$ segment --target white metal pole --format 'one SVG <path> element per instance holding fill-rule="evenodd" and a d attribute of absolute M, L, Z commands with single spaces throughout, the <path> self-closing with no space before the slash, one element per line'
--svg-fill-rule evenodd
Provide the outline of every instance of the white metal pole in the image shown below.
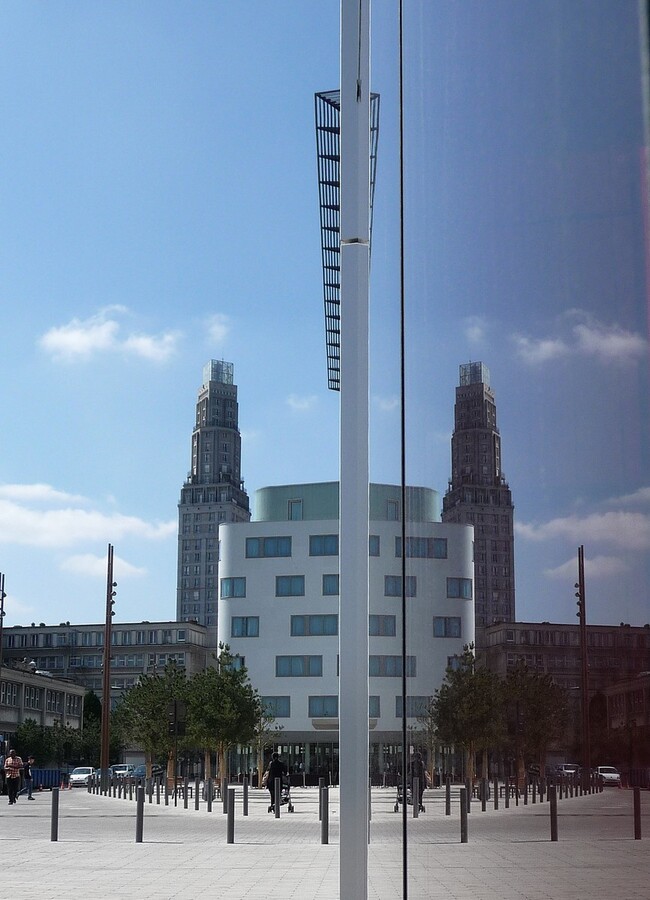
<path fill-rule="evenodd" d="M 366 900 L 368 868 L 368 524 L 369 505 L 368 400 L 369 395 L 368 362 L 369 232 L 370 214 L 370 127 L 369 0 L 341 0 L 340 225 L 341 382 L 340 395 L 340 595 L 339 618 L 340 828 L 340 900 Z"/>

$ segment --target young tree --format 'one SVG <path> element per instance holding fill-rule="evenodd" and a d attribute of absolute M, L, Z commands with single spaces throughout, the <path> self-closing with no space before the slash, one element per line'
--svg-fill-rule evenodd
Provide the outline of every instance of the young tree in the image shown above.
<path fill-rule="evenodd" d="M 188 740 L 192 745 L 201 749 L 205 757 L 205 778 L 211 777 L 211 753 L 216 752 L 218 772 L 221 777 L 226 777 L 226 755 L 228 748 L 236 744 L 250 742 L 253 738 L 260 711 L 260 698 L 249 682 L 246 667 L 236 667 L 235 658 L 231 655 L 228 645 L 220 644 L 215 666 L 195 674 L 189 683 L 188 696 Z"/>
<path fill-rule="evenodd" d="M 419 727 L 416 733 L 420 738 L 427 752 L 428 769 L 432 784 L 434 783 L 435 775 L 435 755 L 436 749 L 440 742 L 438 732 L 438 725 L 436 715 L 434 698 L 430 696 L 422 714 L 417 717 Z"/>
<path fill-rule="evenodd" d="M 548 746 L 564 735 L 567 723 L 567 698 L 566 691 L 554 683 L 551 675 L 532 673 L 521 659 L 506 677 L 505 694 L 510 724 L 509 729 L 511 746 L 514 752 L 518 782 L 523 783 L 527 761 L 537 763 L 542 774 L 545 769 Z"/>
<path fill-rule="evenodd" d="M 38 767 L 45 767 L 52 757 L 52 743 L 49 729 L 40 725 L 33 719 L 27 718 L 16 729 L 14 740 L 15 748 L 20 756 L 25 760 L 28 754 L 32 754 L 35 758 Z"/>
<path fill-rule="evenodd" d="M 168 775 L 174 779 L 173 765 L 175 736 L 170 730 L 168 712 L 170 702 L 177 700 L 186 700 L 188 691 L 185 673 L 172 661 L 166 665 L 162 674 L 143 675 L 137 684 L 124 694 L 115 710 L 112 723 L 125 740 L 144 749 L 147 764 L 149 771 L 153 759 L 166 758 Z"/>
<path fill-rule="evenodd" d="M 483 773 L 487 777 L 487 751 L 500 742 L 503 732 L 503 708 L 501 684 L 498 676 L 484 669 L 476 669 L 472 645 L 467 645 L 456 667 L 448 668 L 442 687 L 435 692 L 433 702 L 433 715 L 441 742 L 462 747 L 464 751 L 466 776 L 472 780 L 475 775 L 475 759 L 477 752 L 483 752 Z"/>
<path fill-rule="evenodd" d="M 256 752 L 257 761 L 258 787 L 261 787 L 264 767 L 264 752 L 267 747 L 275 743 L 283 729 L 282 725 L 274 725 L 275 721 L 275 717 L 265 709 L 262 703 L 260 703 L 259 714 L 255 725 L 254 732 L 253 742 Z"/>

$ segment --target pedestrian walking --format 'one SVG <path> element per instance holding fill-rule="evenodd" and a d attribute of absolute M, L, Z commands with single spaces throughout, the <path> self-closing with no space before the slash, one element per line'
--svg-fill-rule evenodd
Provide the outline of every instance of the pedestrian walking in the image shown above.
<path fill-rule="evenodd" d="M 33 755 L 29 755 L 27 761 L 23 767 L 23 777 L 24 785 L 21 794 L 27 791 L 27 800 L 34 800 L 32 795 L 33 783 L 33 779 L 32 768 L 35 760 Z"/>
<path fill-rule="evenodd" d="M 286 765 L 281 761 L 277 752 L 273 752 L 271 763 L 268 768 L 267 785 L 270 795 L 271 803 L 268 812 L 274 811 L 276 799 L 275 794 L 275 779 L 279 778 L 281 782 L 287 771 Z M 277 797 L 277 802 L 280 802 L 281 797 Z"/>
<path fill-rule="evenodd" d="M 6 778 L 7 790 L 10 805 L 15 804 L 20 785 L 21 773 L 24 765 L 22 760 L 16 753 L 14 749 L 10 749 L 9 754 L 6 756 L 4 769 Z"/>

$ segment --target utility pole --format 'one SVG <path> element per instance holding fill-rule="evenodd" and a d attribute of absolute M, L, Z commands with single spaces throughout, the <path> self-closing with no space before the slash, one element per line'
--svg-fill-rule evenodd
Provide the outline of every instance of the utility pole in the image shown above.
<path fill-rule="evenodd" d="M 116 583 L 113 579 L 113 547 L 110 543 L 108 547 L 107 566 L 106 612 L 104 635 L 103 666 L 102 714 L 101 725 L 101 752 L 100 756 L 101 778 L 101 789 L 104 793 L 108 788 L 109 744 L 110 738 L 111 686 L 111 672 L 110 667 L 111 659 L 112 625 L 113 609 Z"/>
<path fill-rule="evenodd" d="M 0 573 L 0 696 L 1 694 L 2 672 L 3 646 L 3 625 L 5 613 L 4 606 L 4 601 L 6 596 L 4 588 L 5 580 L 4 582 L 5 577 L 3 573 Z M 4 755 L 4 732 L 0 730 L 0 755 Z"/>
<path fill-rule="evenodd" d="M 578 581 L 575 585 L 578 610 L 576 615 L 579 619 L 580 633 L 581 661 L 582 751 L 583 780 L 589 777 L 591 766 L 589 713 L 589 682 L 586 617 L 585 585 L 584 568 L 584 546 L 578 547 Z"/>

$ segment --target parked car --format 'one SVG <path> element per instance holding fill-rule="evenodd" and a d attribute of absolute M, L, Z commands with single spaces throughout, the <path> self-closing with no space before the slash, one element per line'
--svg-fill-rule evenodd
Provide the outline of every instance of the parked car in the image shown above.
<path fill-rule="evenodd" d="M 126 777 L 133 775 L 134 770 L 134 766 L 130 764 L 118 764 L 110 767 L 109 771 L 113 777 L 119 778 Z"/>
<path fill-rule="evenodd" d="M 572 776 L 579 772 L 580 768 L 579 764 L 569 763 L 564 763 L 556 766 L 555 773 L 556 775 L 565 776 Z"/>
<path fill-rule="evenodd" d="M 156 781 L 162 781 L 164 777 L 164 770 L 162 766 L 153 763 L 151 770 L 151 777 Z M 137 765 L 131 775 L 137 779 L 142 779 L 146 777 L 146 768 L 145 764 Z"/>
<path fill-rule="evenodd" d="M 620 787 L 621 783 L 621 776 L 619 771 L 613 766 L 598 766 L 596 770 L 598 776 L 602 779 L 604 786 L 611 785 Z"/>
<path fill-rule="evenodd" d="M 87 786 L 89 781 L 95 774 L 94 768 L 89 766 L 82 766 L 74 768 L 69 777 L 69 782 L 72 787 Z"/>

